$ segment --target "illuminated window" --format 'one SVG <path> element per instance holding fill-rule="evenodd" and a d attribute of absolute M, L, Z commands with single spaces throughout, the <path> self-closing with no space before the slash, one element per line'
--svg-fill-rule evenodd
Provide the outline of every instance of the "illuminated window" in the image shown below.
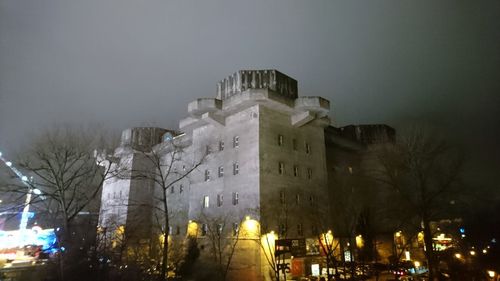
<path fill-rule="evenodd" d="M 221 165 L 218 169 L 218 177 L 220 178 L 224 176 L 224 167 L 222 166 Z"/>
<path fill-rule="evenodd" d="M 206 236 L 208 231 L 208 225 L 204 223 L 203 225 L 202 223 L 201 234 L 202 236 Z"/>
<path fill-rule="evenodd" d="M 293 150 L 296 151 L 297 149 L 297 141 L 298 140 L 294 139 L 292 141 Z"/>
<path fill-rule="evenodd" d="M 220 141 L 219 144 L 219 151 L 223 151 L 224 149 L 224 141 Z"/>
<path fill-rule="evenodd" d="M 217 234 L 220 235 L 222 234 L 223 228 L 223 224 L 217 224 Z"/>
<path fill-rule="evenodd" d="M 297 177 L 299 176 L 299 167 L 296 165 L 295 164 L 293 168 L 294 172 L 294 176 Z"/>
<path fill-rule="evenodd" d="M 239 174 L 239 166 L 238 162 L 234 162 L 236 163 L 233 163 L 233 175 L 235 175 Z"/>
<path fill-rule="evenodd" d="M 307 170 L 307 177 L 308 179 L 312 179 L 312 170 L 313 169 L 309 168 Z"/>
<path fill-rule="evenodd" d="M 210 179 L 210 171 L 209 170 L 205 170 L 205 181 L 209 181 Z"/>
<path fill-rule="evenodd" d="M 280 202 L 281 204 L 285 204 L 286 202 L 286 196 L 285 191 L 281 190 L 283 191 L 280 191 Z"/>
<path fill-rule="evenodd" d="M 220 207 L 223 205 L 223 196 L 222 194 L 218 194 L 217 197 L 217 206 Z"/>
<path fill-rule="evenodd" d="M 203 201 L 203 206 L 204 208 L 208 208 L 209 206 L 209 196 L 204 196 Z"/>
<path fill-rule="evenodd" d="M 305 149 L 307 154 L 310 154 L 311 152 L 311 148 L 309 144 L 309 143 L 306 142 L 305 145 Z"/>
<path fill-rule="evenodd" d="M 233 192 L 232 195 L 232 201 L 233 205 L 237 205 L 239 202 L 239 194 L 237 192 Z"/>
<path fill-rule="evenodd" d="M 278 144 L 279 146 L 283 146 L 283 143 L 284 139 L 283 135 L 278 135 Z"/>
<path fill-rule="evenodd" d="M 284 163 L 282 162 L 277 163 L 279 164 L 278 171 L 280 175 L 284 174 Z"/>
<path fill-rule="evenodd" d="M 352 174 L 353 173 L 353 169 L 350 165 L 348 168 L 349 173 Z"/>
<path fill-rule="evenodd" d="M 239 136 L 234 136 L 233 139 L 233 148 L 238 148 L 239 146 Z"/>
<path fill-rule="evenodd" d="M 232 232 L 233 236 L 237 236 L 239 231 L 239 224 L 237 223 L 233 223 L 232 228 Z"/>
<path fill-rule="evenodd" d="M 298 224 L 297 225 L 297 232 L 298 236 L 303 236 L 303 227 L 301 223 L 300 223 Z"/>
<path fill-rule="evenodd" d="M 295 202 L 296 200 L 296 205 L 299 205 L 300 203 L 300 194 L 296 194 L 295 200 L 296 198 Z"/>
<path fill-rule="evenodd" d="M 168 235 L 172 235 L 173 234 L 173 230 L 172 226 L 169 226 L 168 229 Z"/>

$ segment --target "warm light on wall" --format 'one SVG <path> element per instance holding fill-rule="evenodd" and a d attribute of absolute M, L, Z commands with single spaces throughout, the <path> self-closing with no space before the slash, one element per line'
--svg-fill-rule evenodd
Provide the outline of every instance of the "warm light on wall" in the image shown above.
<path fill-rule="evenodd" d="M 358 248 L 362 248 L 364 245 L 364 241 L 362 235 L 357 235 L 356 238 L 356 245 Z"/>
<path fill-rule="evenodd" d="M 327 245 L 329 247 L 333 246 L 334 238 L 331 230 L 330 229 L 327 233 L 323 233 L 321 236 L 321 242 L 323 245 Z"/>
<path fill-rule="evenodd" d="M 187 231 L 187 235 L 192 237 L 196 237 L 197 236 L 198 228 L 198 224 L 195 222 L 190 220 L 188 224 Z"/>
<path fill-rule="evenodd" d="M 259 225 L 258 221 L 252 219 L 248 216 L 247 216 L 242 224 L 241 234 L 246 238 L 250 238 L 254 237 L 258 238 L 259 236 Z"/>
<path fill-rule="evenodd" d="M 401 231 L 397 231 L 395 234 L 396 237 L 401 237 L 402 232 Z"/>
<path fill-rule="evenodd" d="M 262 236 L 260 240 L 263 250 L 264 248 L 264 253 L 269 257 L 273 257 L 274 255 L 274 251 L 275 241 L 278 240 L 278 235 L 275 234 L 274 231 L 271 230 L 270 232 L 263 235 Z"/>

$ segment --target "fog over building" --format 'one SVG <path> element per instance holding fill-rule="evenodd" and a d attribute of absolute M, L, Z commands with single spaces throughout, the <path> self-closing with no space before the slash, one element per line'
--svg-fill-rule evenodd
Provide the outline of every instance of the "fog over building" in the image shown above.
<path fill-rule="evenodd" d="M 303 238 L 312 256 L 318 255 L 313 245 L 318 233 L 332 227 L 329 198 L 336 192 L 329 187 L 329 180 L 346 155 L 354 151 L 362 151 L 367 144 L 394 140 L 394 130 L 386 125 L 367 125 L 332 128 L 328 115 L 331 109 L 330 102 L 322 97 L 300 97 L 297 91 L 297 81 L 275 70 L 241 70 L 218 82 L 216 98 L 200 98 L 188 104 L 188 117 L 179 121 L 179 130 L 169 130 L 158 128 L 134 128 L 123 131 L 121 144 L 109 158 L 115 169 L 124 169 L 120 176 L 107 180 L 103 187 L 99 220 L 99 227 L 113 237 L 119 228 L 129 236 L 129 243 L 151 248 L 159 234 L 155 211 L 158 206 L 159 191 L 151 178 L 137 176 L 139 172 L 156 169 L 147 159 L 152 152 L 161 156 L 162 168 L 173 172 L 169 178 L 168 202 L 170 218 L 168 233 L 173 237 L 195 236 L 202 250 L 201 257 L 207 256 L 210 242 L 207 237 L 208 227 L 215 227 L 229 237 L 242 229 L 247 221 L 257 222 L 259 235 L 272 232 L 280 238 Z M 234 261 L 237 269 L 230 280 L 269 280 L 269 274 L 262 247 L 250 239 L 239 242 Z M 314 257 L 299 259 L 302 274 L 311 273 L 307 266 Z M 209 226 L 207 218 L 218 218 L 219 226 Z M 196 167 L 187 177 L 181 176 Z M 174 151 L 178 155 L 172 158 Z"/>

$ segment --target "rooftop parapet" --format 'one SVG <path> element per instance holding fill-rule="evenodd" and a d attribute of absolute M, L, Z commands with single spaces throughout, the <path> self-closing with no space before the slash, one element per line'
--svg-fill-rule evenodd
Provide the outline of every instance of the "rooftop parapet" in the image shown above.
<path fill-rule="evenodd" d="M 161 143 L 163 135 L 168 132 L 174 132 L 162 128 L 150 127 L 136 127 L 127 129 L 122 132 L 121 143 L 121 147 L 131 147 L 136 150 L 143 151 L 151 151 L 152 147 L 159 143 Z"/>
<path fill-rule="evenodd" d="M 217 99 L 223 100 L 227 99 L 248 89 L 269 89 L 283 96 L 291 99 L 295 99 L 298 97 L 297 82 L 296 80 L 276 70 L 240 70 L 217 83 Z"/>

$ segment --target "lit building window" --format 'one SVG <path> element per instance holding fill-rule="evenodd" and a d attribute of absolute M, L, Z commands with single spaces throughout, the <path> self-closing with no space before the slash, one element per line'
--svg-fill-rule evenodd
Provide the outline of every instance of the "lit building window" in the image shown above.
<path fill-rule="evenodd" d="M 239 146 L 239 136 L 234 136 L 233 139 L 233 148 L 238 148 Z"/>
<path fill-rule="evenodd" d="M 224 167 L 222 166 L 221 165 L 218 169 L 218 177 L 220 178 L 224 176 Z"/>
<path fill-rule="evenodd" d="M 239 166 L 238 162 L 234 163 L 233 164 L 233 175 L 235 175 L 239 174 Z"/>
<path fill-rule="evenodd" d="M 203 201 L 203 206 L 204 208 L 208 208 L 209 206 L 209 196 L 204 196 Z"/>
<path fill-rule="evenodd" d="M 309 168 L 307 170 L 307 177 L 308 179 L 312 179 L 312 170 L 313 169 Z"/>
<path fill-rule="evenodd" d="M 278 171 L 280 175 L 284 174 L 284 164 L 283 162 L 279 162 L 278 165 Z"/>
<path fill-rule="evenodd" d="M 306 142 L 305 145 L 305 149 L 307 154 L 310 154 L 311 152 L 311 148 L 309 144 L 309 143 Z"/>
<path fill-rule="evenodd" d="M 299 167 L 296 165 L 295 164 L 293 168 L 294 170 L 294 176 L 297 177 L 299 176 Z"/>
<path fill-rule="evenodd" d="M 224 141 L 220 141 L 219 144 L 219 151 L 223 151 L 224 149 Z"/>
<path fill-rule="evenodd" d="M 217 197 L 217 206 L 220 207 L 223 205 L 223 196 L 222 194 L 218 194 Z"/>
<path fill-rule="evenodd" d="M 233 236 L 237 236 L 239 231 L 239 224 L 237 223 L 233 223 L 232 228 L 232 232 Z"/>
<path fill-rule="evenodd" d="M 202 223 L 201 234 L 202 236 L 206 236 L 208 231 L 208 225 L 204 223 L 203 225 Z"/>
<path fill-rule="evenodd" d="M 297 235 L 299 236 L 303 236 L 303 227 L 301 223 L 300 223 L 298 224 L 297 225 Z"/>
<path fill-rule="evenodd" d="M 283 135 L 278 135 L 278 144 L 279 146 L 283 146 L 283 143 L 284 139 Z"/>
<path fill-rule="evenodd" d="M 210 179 L 210 171 L 209 170 L 205 170 L 205 181 L 209 181 Z"/>
<path fill-rule="evenodd" d="M 348 168 L 349 173 L 352 174 L 353 173 L 353 169 L 350 165 Z"/>
<path fill-rule="evenodd" d="M 232 195 L 232 201 L 233 205 L 237 205 L 239 202 L 239 196 L 238 192 L 233 192 Z"/>
<path fill-rule="evenodd" d="M 285 204 L 286 202 L 286 196 L 285 191 L 281 190 L 280 193 L 280 202 L 281 204 Z"/>
<path fill-rule="evenodd" d="M 168 229 L 168 235 L 172 235 L 173 234 L 173 230 L 172 226 L 169 226 Z"/>
<path fill-rule="evenodd" d="M 220 235 L 222 234 L 223 228 L 223 224 L 217 224 L 217 234 Z"/>

